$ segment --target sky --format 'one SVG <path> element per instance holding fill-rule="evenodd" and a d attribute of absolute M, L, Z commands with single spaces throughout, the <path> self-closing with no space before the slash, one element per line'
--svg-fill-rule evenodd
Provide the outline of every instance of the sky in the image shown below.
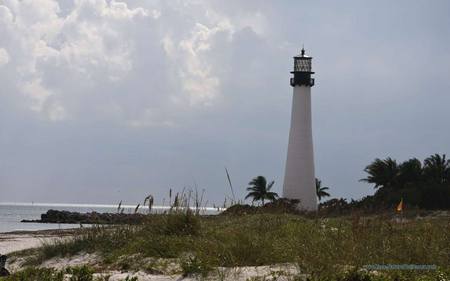
<path fill-rule="evenodd" d="M 415 156 L 422 160 L 433 153 L 450 153 L 449 107 L 450 103 L 450 2 L 442 0 L 428 1 L 237 1 L 77 0 L 0 0 L 0 202 L 114 203 L 121 200 L 131 204 L 142 202 L 145 196 L 152 194 L 158 204 L 167 199 L 169 190 L 197 189 L 205 191 L 204 204 L 220 204 L 232 195 L 226 178 L 225 166 L 229 171 L 237 199 L 243 199 L 249 181 L 260 174 L 275 182 L 274 190 L 281 194 L 288 139 L 292 93 L 289 81 L 294 55 L 299 54 L 302 44 L 313 59 L 316 83 L 312 90 L 313 130 L 316 174 L 329 189 L 332 197 L 359 198 L 373 193 L 373 187 L 358 180 L 365 176 L 363 168 L 375 158 L 393 157 L 401 162 Z"/>

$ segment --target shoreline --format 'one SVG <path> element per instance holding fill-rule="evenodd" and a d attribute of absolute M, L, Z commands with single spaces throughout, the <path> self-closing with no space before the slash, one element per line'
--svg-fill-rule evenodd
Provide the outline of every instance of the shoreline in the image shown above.
<path fill-rule="evenodd" d="M 48 229 L 46 230 L 17 231 L 0 233 L 0 254 L 4 255 L 8 255 L 14 252 L 21 251 L 29 249 L 36 248 L 46 243 L 58 240 L 59 239 L 72 236 L 78 229 L 60 229 L 56 230 L 52 229 Z"/>
<path fill-rule="evenodd" d="M 2 239 L 2 235 L 24 235 L 28 234 L 43 235 L 47 235 L 68 234 L 72 234 L 81 228 L 77 228 L 73 227 L 75 228 L 55 229 L 51 229 L 31 230 L 16 230 L 12 231 L 0 232 L 0 240 Z"/>

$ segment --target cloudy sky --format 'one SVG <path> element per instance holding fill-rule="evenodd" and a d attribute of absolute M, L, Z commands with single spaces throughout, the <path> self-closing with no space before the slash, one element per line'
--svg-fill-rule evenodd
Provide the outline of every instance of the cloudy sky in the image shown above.
<path fill-rule="evenodd" d="M 223 168 L 228 167 L 238 197 L 244 197 L 246 184 L 254 176 L 263 175 L 276 181 L 275 190 L 281 192 L 288 137 L 292 89 L 289 85 L 292 56 L 298 53 L 303 43 L 313 57 L 316 85 L 313 89 L 313 124 L 317 175 L 336 197 L 359 198 L 374 191 L 371 187 L 357 181 L 364 176 L 363 169 L 373 158 L 391 156 L 401 161 L 414 156 L 422 159 L 433 153 L 450 153 L 450 1 L 444 1 L 192 1 L 22 0 L 0 0 L 0 202 L 56 202 L 89 203 L 139 202 L 148 194 L 153 194 L 159 203 L 168 194 L 168 189 L 180 190 L 184 187 L 205 189 L 208 203 L 219 203 L 231 195 Z"/>

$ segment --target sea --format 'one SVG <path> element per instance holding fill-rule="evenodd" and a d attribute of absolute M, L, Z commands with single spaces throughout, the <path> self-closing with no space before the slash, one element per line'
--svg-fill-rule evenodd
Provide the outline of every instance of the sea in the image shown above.
<path fill-rule="evenodd" d="M 22 220 L 35 220 L 40 219 L 41 215 L 51 209 L 55 210 L 77 212 L 84 213 L 88 212 L 111 213 L 118 213 L 118 205 L 88 204 L 73 204 L 51 203 L 0 203 L 0 233 L 20 231 L 31 231 L 53 229 L 60 229 L 77 228 L 81 226 L 78 224 L 63 224 L 41 223 L 23 223 Z M 202 214 L 209 214 L 213 215 L 219 213 L 221 209 L 205 207 L 206 208 L 202 208 Z M 122 205 L 120 210 L 126 213 L 134 213 L 136 206 L 128 205 Z M 152 209 L 154 213 L 162 213 L 170 208 L 166 206 L 153 206 Z M 148 212 L 148 208 L 141 206 L 138 211 L 143 213 Z"/>

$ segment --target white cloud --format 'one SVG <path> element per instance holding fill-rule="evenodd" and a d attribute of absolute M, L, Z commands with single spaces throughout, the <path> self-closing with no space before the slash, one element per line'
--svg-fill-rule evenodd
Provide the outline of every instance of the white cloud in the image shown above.
<path fill-rule="evenodd" d="M 34 80 L 24 84 L 22 89 L 24 93 L 31 97 L 32 101 L 30 108 L 34 111 L 38 112 L 42 112 L 43 111 L 46 100 L 52 95 L 52 93 L 41 85 L 41 80 Z"/>
<path fill-rule="evenodd" d="M 226 58 L 233 48 L 233 37 L 236 32 L 251 25 L 257 30 L 262 30 L 263 17 L 259 12 L 248 19 L 240 19 L 235 27 L 232 19 L 216 10 L 207 2 L 183 2 L 182 8 L 178 5 L 146 2 L 137 6 L 132 6 L 124 1 L 90 0 L 77 0 L 65 11 L 55 0 L 7 0 L 0 7 L 0 32 L 5 35 L 0 41 L 0 46 L 13 51 L 7 56 L 0 54 L 0 64 L 11 62 L 15 57 L 12 69 L 17 91 L 9 94 L 16 95 L 21 93 L 27 97 L 30 110 L 51 120 L 60 121 L 70 117 L 76 119 L 94 118 L 107 119 L 136 127 L 145 126 L 172 126 L 186 119 L 184 115 L 215 106 L 221 98 L 224 74 L 228 69 Z"/>
<path fill-rule="evenodd" d="M 211 28 L 199 23 L 196 24 L 188 38 L 181 40 L 178 47 L 177 56 L 172 56 L 177 62 L 183 62 L 182 66 L 179 70 L 180 77 L 183 77 L 183 90 L 189 94 L 189 104 L 194 105 L 201 104 L 206 105 L 210 105 L 211 101 L 219 94 L 218 90 L 220 83 L 220 79 L 211 72 L 214 66 L 209 63 L 207 55 L 208 51 L 211 51 L 214 36 L 222 32 L 227 34 L 232 32 L 232 26 L 223 22 L 219 22 Z"/>
<path fill-rule="evenodd" d="M 1 48 L 0 49 L 0 67 L 4 65 L 8 64 L 9 60 L 10 60 L 8 52 L 5 49 Z"/>
<path fill-rule="evenodd" d="M 112 1 L 109 7 L 103 7 L 102 11 L 102 15 L 118 19 L 131 19 L 136 16 L 148 16 L 149 13 L 144 9 L 143 8 L 129 9 L 126 3 L 122 2 L 120 2 Z M 158 16 L 157 15 L 153 14 L 151 15 L 157 18 Z"/>
<path fill-rule="evenodd" d="M 9 8 L 3 5 L 0 5 L 0 19 L 2 22 L 2 24 L 10 23 L 13 19 L 13 16 Z"/>
<path fill-rule="evenodd" d="M 71 87 L 77 84 L 85 90 L 95 91 L 97 87 L 95 79 L 103 77 L 110 81 L 118 81 L 132 69 L 132 63 L 129 58 L 132 48 L 126 38 L 126 29 L 117 27 L 121 25 L 126 25 L 136 17 L 146 17 L 147 13 L 143 8 L 129 9 L 125 3 L 113 1 L 77 1 L 72 11 L 65 17 L 60 16 L 60 7 L 56 1 L 47 0 L 19 1 L 9 0 L 5 6 L 0 6 L 0 19 L 5 25 L 5 39 L 11 39 L 0 44 L 10 44 L 15 50 L 13 55 L 19 58 L 15 66 L 18 89 L 30 98 L 30 109 L 41 114 L 45 114 L 50 120 L 62 120 L 66 115 L 66 109 L 75 98 L 73 94 L 77 90 Z M 9 62 L 8 55 L 5 51 L 0 54 L 2 64 Z M 47 101 L 50 97 L 59 99 L 58 104 Z M 75 103 L 83 103 L 80 99 Z"/>

